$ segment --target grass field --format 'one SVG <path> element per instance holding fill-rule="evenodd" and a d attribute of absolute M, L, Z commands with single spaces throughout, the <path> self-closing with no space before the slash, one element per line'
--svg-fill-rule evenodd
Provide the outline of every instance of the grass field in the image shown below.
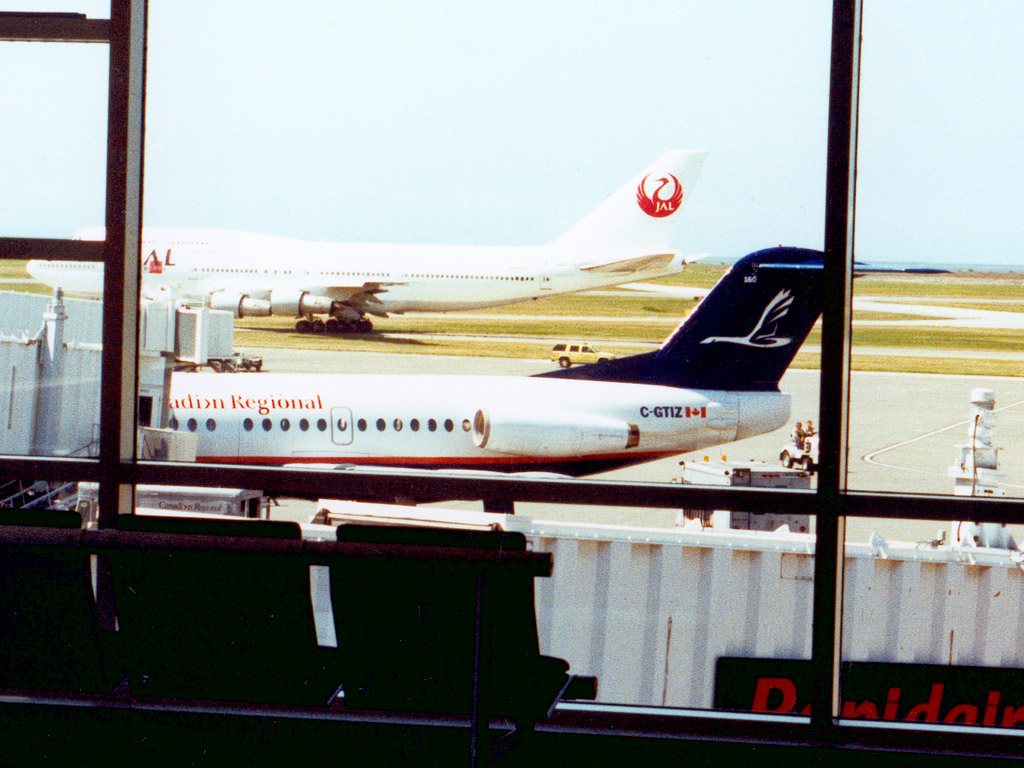
<path fill-rule="evenodd" d="M 236 322 L 235 344 L 240 349 L 267 347 L 501 357 L 547 358 L 551 345 L 558 340 L 585 339 L 618 356 L 646 351 L 662 341 L 697 304 L 697 299 L 668 297 L 614 289 L 547 298 L 467 313 L 431 315 L 402 315 L 374 320 L 375 331 L 365 336 L 346 335 L 334 336 L 297 334 L 292 318 L 243 318 Z M 854 315 L 852 366 L 856 370 L 944 373 L 976 373 L 1012 376 L 1024 375 L 1024 362 L 972 355 L 976 352 L 1008 356 L 1024 352 L 1024 331 L 900 326 L 899 322 L 926 316 L 857 311 Z M 939 275 L 868 275 L 855 281 L 855 295 L 889 300 L 912 299 L 924 304 L 1015 312 L 1024 312 L 1024 275 L 965 272 Z M 683 274 L 658 281 L 664 285 L 711 288 L 726 270 L 725 266 L 699 263 L 689 266 Z M 46 286 L 9 280 L 28 277 L 21 262 L 0 262 L 0 289 L 50 293 Z M 793 367 L 817 368 L 818 354 L 800 352 Z M 892 321 L 892 326 L 857 326 L 857 320 Z M 814 330 L 807 341 L 808 348 L 820 344 L 820 331 Z M 885 349 L 915 351 L 913 356 L 883 353 Z M 585 318 L 586 328 L 582 330 L 580 318 Z"/>

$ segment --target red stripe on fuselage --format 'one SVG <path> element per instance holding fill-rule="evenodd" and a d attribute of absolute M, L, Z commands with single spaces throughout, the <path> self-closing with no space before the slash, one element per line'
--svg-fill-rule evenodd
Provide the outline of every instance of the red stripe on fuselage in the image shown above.
<path fill-rule="evenodd" d="M 498 467 L 500 471 L 507 469 L 513 471 L 540 466 L 556 471 L 560 465 L 591 464 L 608 464 L 616 466 L 645 462 L 675 455 L 674 451 L 599 454 L 573 457 L 483 456 L 471 457 L 364 456 L 341 455 L 337 456 L 311 456 L 307 455 L 275 457 L 265 456 L 238 457 L 218 456 L 200 456 L 195 460 L 200 463 L 276 465 L 291 464 L 323 464 L 452 469 L 476 469 L 482 467 Z"/>

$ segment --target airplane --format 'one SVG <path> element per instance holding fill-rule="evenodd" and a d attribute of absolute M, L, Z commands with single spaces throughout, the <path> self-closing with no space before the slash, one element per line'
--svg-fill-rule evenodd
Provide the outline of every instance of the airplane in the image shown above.
<path fill-rule="evenodd" d="M 142 237 L 143 290 L 167 288 L 175 296 L 200 298 L 212 308 L 231 311 L 235 317 L 282 315 L 297 317 L 297 332 L 368 332 L 373 328 L 369 316 L 384 317 L 409 311 L 440 312 L 477 309 L 677 274 L 689 259 L 670 247 L 670 238 L 703 165 L 706 152 L 674 150 L 664 154 L 555 241 L 538 247 L 328 243 L 225 230 L 144 227 Z M 65 261 L 32 260 L 26 266 L 31 277 L 71 294 L 102 296 L 103 264 Z M 103 240 L 103 226 L 76 231 L 75 240 Z"/>
<path fill-rule="evenodd" d="M 240 377 L 209 373 L 173 373 L 169 401 L 169 427 L 197 435 L 197 460 L 208 463 L 386 467 L 513 472 L 553 472 L 576 477 L 746 438 L 784 427 L 790 419 L 790 395 L 780 392 L 778 383 L 822 311 L 822 252 L 781 247 L 758 251 L 739 260 L 656 351 L 526 377 L 455 375 L 321 374 L 301 375 L 264 373 Z"/>

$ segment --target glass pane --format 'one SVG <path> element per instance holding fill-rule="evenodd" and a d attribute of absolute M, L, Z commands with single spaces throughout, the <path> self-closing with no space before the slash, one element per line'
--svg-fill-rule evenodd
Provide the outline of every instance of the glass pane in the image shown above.
<path fill-rule="evenodd" d="M 67 295 L 30 275 L 29 269 L 40 275 L 33 262 L 3 260 L 0 264 L 0 431 L 0 454 L 89 458 L 98 456 L 100 396 L 102 301 L 82 296 Z M 97 274 L 100 265 L 82 262 L 65 262 L 66 273 Z M 66 276 L 55 280 L 54 285 L 70 285 Z"/>
<path fill-rule="evenodd" d="M 1019 76 L 1024 63 L 1013 30 L 1024 18 L 1016 3 L 866 3 L 865 8 L 859 131 L 856 256 L 865 265 L 949 270 L 940 274 L 867 275 L 855 281 L 848 479 L 850 489 L 987 497 L 1021 496 L 1021 436 L 1014 416 L 1019 404 L 1019 258 L 1008 245 L 1019 238 L 1021 226 L 1012 201 L 1020 192 L 1024 157 L 1011 127 L 1024 102 L 1006 83 Z M 842 713 L 851 718 L 1019 727 L 1024 696 L 1016 683 L 1024 663 L 1018 651 L 1019 625 L 1004 608 L 1019 597 L 1022 581 L 1017 562 L 1024 526 L 967 521 L 887 520 L 860 519 L 848 521 L 844 592 Z"/>
<path fill-rule="evenodd" d="M 882 521 L 859 520 L 847 539 L 845 564 L 842 691 L 843 713 L 846 717 L 877 720 L 1019 727 L 1024 720 L 1024 693 L 1019 684 L 1024 658 L 1020 651 L 1021 627 L 1012 607 L 1022 596 L 1024 581 L 1019 565 L 1019 547 L 1024 527 L 909 519 Z"/>
<path fill-rule="evenodd" d="M 850 489 L 977 495 L 1021 495 L 1022 444 L 1015 415 L 1020 399 L 1022 308 L 1019 293 L 1021 260 L 1012 246 L 1024 234 L 1015 202 L 1021 194 L 1024 154 L 1013 128 L 1024 105 L 1020 91 L 1004 85 L 1019 78 L 1024 67 L 1015 30 L 1024 18 L 1024 10 L 1012 1 L 985 3 L 865 3 L 860 107 L 855 257 L 864 266 L 897 268 L 918 267 L 947 270 L 940 274 L 874 274 L 855 279 L 849 475 Z M 972 399 L 989 401 L 982 422 Z"/>
<path fill-rule="evenodd" d="M 0 160 L 0 236 L 70 238 L 77 230 L 103 223 L 105 186 L 108 54 L 106 44 L 21 43 L 5 42 L 0 43 L 0 71 L 4 72 L 3 99 L 6 106 L 0 137 L 4 148 Z M 107 18 L 104 10 L 99 17 Z"/>
<path fill-rule="evenodd" d="M 674 481 L 705 455 L 758 460 L 775 470 L 794 423 L 817 415 L 817 354 L 795 355 L 820 308 L 764 272 L 733 270 L 732 279 L 762 292 L 746 301 L 706 297 L 733 261 L 777 244 L 820 250 L 824 202 L 830 9 L 809 1 L 755 8 L 746 3 L 569 4 L 551 8 L 466 8 L 465 3 L 292 6 L 285 17 L 195 3 L 153 3 L 150 16 L 143 284 L 193 296 L 232 337 L 222 355 L 183 341 L 201 329 L 175 310 L 177 348 L 171 390 L 155 390 L 146 408 L 151 426 L 192 441 L 200 462 L 351 464 L 581 474 L 628 480 Z M 527 504 L 512 522 L 539 549 L 555 552 L 556 576 L 537 585 L 541 648 L 600 678 L 602 702 L 713 708 L 720 656 L 808 659 L 812 592 L 806 533 L 769 534 L 687 525 L 679 510 L 652 511 Z M 606 419 L 570 386 L 548 396 L 522 390 L 525 385 L 574 385 L 593 375 L 612 392 L 631 392 L 630 413 Z M 651 386 L 651 355 L 686 316 L 690 322 L 685 377 Z M 637 171 L 674 148 L 709 152 L 692 196 L 682 171 Z M 664 280 L 626 261 L 709 252 L 712 257 Z M 260 359 L 259 375 L 217 373 L 236 353 Z M 677 210 L 686 201 L 680 224 L 664 241 L 646 226 Z M 315 504 L 288 501 L 288 515 L 305 523 L 318 511 Z M 619 242 L 615 202 L 622 199 L 622 219 L 644 223 Z M 754 355 L 782 347 L 787 358 L 777 372 Z M 461 306 L 422 299 L 427 288 L 464 299 Z M 725 597 L 754 580 L 738 612 Z M 431 374 L 479 374 L 469 385 Z M 720 305 L 733 326 L 713 326 Z M 195 280 L 183 286 L 172 279 L 184 268 Z M 800 316 L 800 338 L 785 324 Z M 571 282 L 603 273 L 606 282 Z"/>
<path fill-rule="evenodd" d="M 104 221 L 108 56 L 106 44 L 0 43 L 0 71 L 4 71 L 5 118 L 0 133 L 4 147 L 0 162 L 0 237 L 68 238 Z M 63 278 L 47 284 L 38 272 L 30 274 L 28 261 L 0 261 L 0 454 L 93 457 L 98 453 L 100 365 L 101 302 L 86 299 Z M 103 4 L 85 3 L 72 10 L 105 19 L 110 9 Z M 94 274 L 98 265 L 73 263 L 68 274 Z M 53 287 L 62 285 L 65 295 L 57 299 Z M 101 285 L 89 293 L 94 297 L 103 290 Z M 41 11 L 28 5 L 19 10 Z"/>

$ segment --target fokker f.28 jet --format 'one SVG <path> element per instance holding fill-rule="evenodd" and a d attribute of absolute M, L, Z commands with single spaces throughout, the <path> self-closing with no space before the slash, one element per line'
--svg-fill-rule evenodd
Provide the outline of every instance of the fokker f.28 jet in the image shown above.
<path fill-rule="evenodd" d="M 822 253 L 799 248 L 771 248 L 741 258 L 656 351 L 528 377 L 436 375 L 372 375 L 350 374 L 226 376 L 212 373 L 175 373 L 172 378 L 170 427 L 197 433 L 199 461 L 241 464 L 375 465 L 389 467 L 553 472 L 582 475 L 700 449 L 772 431 L 788 423 L 791 397 L 779 391 L 779 381 L 822 311 Z"/>
<path fill-rule="evenodd" d="M 555 241 L 542 246 L 478 246 L 328 243 L 257 234 L 206 229 L 144 227 L 142 237 L 143 290 L 166 286 L 175 296 L 200 298 L 213 308 L 231 311 L 235 317 L 281 315 L 299 318 L 295 327 L 301 332 L 364 332 L 373 328 L 369 317 L 409 311 L 438 312 L 478 309 L 669 275 L 681 271 L 687 259 L 670 246 L 670 238 L 703 165 L 705 152 L 676 150 L 664 154 Z M 26 267 L 35 279 L 72 294 L 100 296 L 104 271 L 98 263 L 33 260 Z M 103 227 L 77 231 L 76 239 L 103 240 Z"/>

